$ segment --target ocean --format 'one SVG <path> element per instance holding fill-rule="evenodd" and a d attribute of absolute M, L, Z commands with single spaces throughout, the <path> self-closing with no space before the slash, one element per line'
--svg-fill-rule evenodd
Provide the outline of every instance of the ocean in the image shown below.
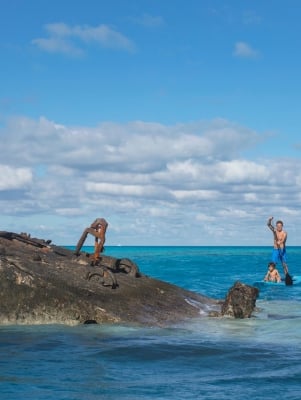
<path fill-rule="evenodd" d="M 258 309 L 250 319 L 239 320 L 202 316 L 197 320 L 164 328 L 142 328 L 120 325 L 84 325 L 73 327 L 57 325 L 27 326 L 0 326 L 0 393 L 3 400 L 29 399 L 50 400 L 103 400 L 121 399 L 125 400 L 168 399 L 208 399 L 296 400 L 301 398 L 301 285 L 292 286 L 276 285 L 261 288 L 257 304 Z M 164 280 L 196 292 L 218 299 L 225 298 L 227 291 L 237 280 L 249 284 L 262 279 L 266 272 L 271 253 L 271 247 L 121 247 L 107 246 L 104 254 L 120 258 L 130 258 L 136 263 L 143 274 Z M 301 247 L 287 247 L 288 263 L 291 275 L 301 275 Z M 278 270 L 283 274 L 281 265 Z"/>

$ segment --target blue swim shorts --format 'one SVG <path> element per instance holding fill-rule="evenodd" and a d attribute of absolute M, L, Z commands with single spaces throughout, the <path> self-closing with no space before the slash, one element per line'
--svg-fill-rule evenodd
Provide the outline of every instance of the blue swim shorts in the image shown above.
<path fill-rule="evenodd" d="M 272 256 L 272 260 L 276 265 L 278 262 L 282 262 L 286 263 L 286 249 L 284 248 L 282 249 L 273 249 Z"/>

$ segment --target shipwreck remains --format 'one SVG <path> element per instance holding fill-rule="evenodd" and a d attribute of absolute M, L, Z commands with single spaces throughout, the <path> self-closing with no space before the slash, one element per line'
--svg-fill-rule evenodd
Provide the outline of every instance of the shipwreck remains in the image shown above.
<path fill-rule="evenodd" d="M 119 323 L 152 326 L 166 326 L 193 318 L 198 318 L 202 315 L 227 316 L 238 318 L 250 317 L 255 305 L 258 289 L 239 283 L 235 284 L 225 301 L 210 298 L 144 275 L 133 261 L 126 258 L 115 258 L 101 254 L 97 263 L 91 261 L 94 256 L 84 252 L 77 252 L 52 244 L 51 240 L 33 238 L 25 233 L 18 234 L 13 232 L 0 231 L 0 324 L 35 324 L 58 323 L 73 325 L 87 323 Z"/>

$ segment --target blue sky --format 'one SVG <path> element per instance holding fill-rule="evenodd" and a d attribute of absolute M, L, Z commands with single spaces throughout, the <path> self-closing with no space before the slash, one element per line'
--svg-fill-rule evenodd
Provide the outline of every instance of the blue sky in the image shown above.
<path fill-rule="evenodd" d="M 301 10 L 299 0 L 228 0 L 147 0 L 76 1 L 12 0 L 1 6 L 0 23 L 1 72 L 0 79 L 0 121 L 1 149 L 0 172 L 1 230 L 22 231 L 63 244 L 75 244 L 81 231 L 97 217 L 105 217 L 109 223 L 106 245 L 265 245 L 271 243 L 271 236 L 264 223 L 270 215 L 283 220 L 289 233 L 288 244 L 299 245 L 301 185 L 300 152 L 301 148 L 299 111 L 301 96 L 300 24 Z"/>

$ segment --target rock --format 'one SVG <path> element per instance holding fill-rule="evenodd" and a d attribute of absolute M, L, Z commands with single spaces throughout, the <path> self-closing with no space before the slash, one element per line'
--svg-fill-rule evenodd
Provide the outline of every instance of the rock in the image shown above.
<path fill-rule="evenodd" d="M 0 231 L 0 324 L 36 324 L 57 323 L 68 324 L 117 323 L 134 324 L 148 326 L 166 326 L 189 319 L 215 313 L 221 315 L 221 302 L 144 275 L 139 270 L 138 266 L 127 258 L 119 259 L 101 254 L 100 264 L 91 266 L 91 256 L 85 252 L 76 257 L 72 251 L 52 244 L 51 240 L 44 240 L 33 238 L 26 233 L 18 234 L 12 232 Z M 222 305 L 223 315 L 230 315 L 230 307 L 234 317 L 239 318 L 251 315 L 251 302 L 255 306 L 255 301 L 250 302 L 250 292 L 237 288 L 235 293 Z"/>
<path fill-rule="evenodd" d="M 228 316 L 236 318 L 250 318 L 254 309 L 256 305 L 256 300 L 258 296 L 259 292 L 258 288 L 247 285 L 240 282 L 236 282 L 230 289 L 222 306 L 221 315 Z"/>

